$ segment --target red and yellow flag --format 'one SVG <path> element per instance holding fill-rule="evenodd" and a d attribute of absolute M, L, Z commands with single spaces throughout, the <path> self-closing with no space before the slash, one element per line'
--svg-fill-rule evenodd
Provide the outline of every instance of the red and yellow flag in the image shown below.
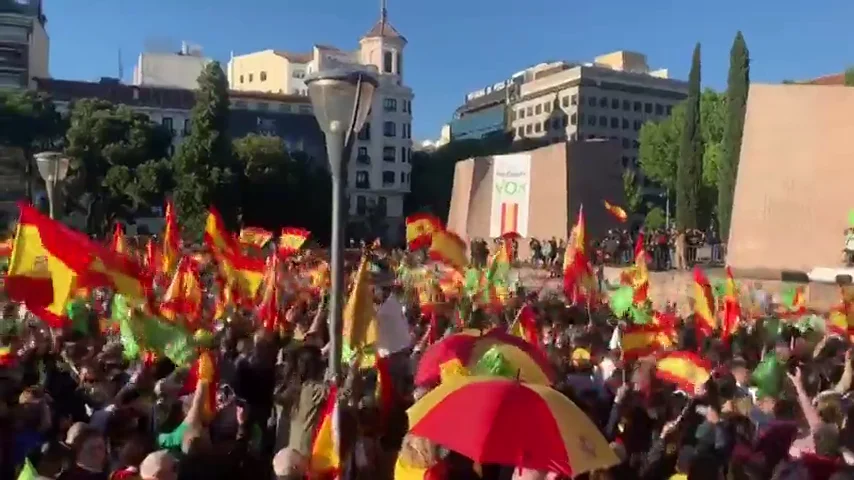
<path fill-rule="evenodd" d="M 722 339 L 725 341 L 736 332 L 741 316 L 741 311 L 738 294 L 734 279 L 730 267 L 726 266 L 726 278 L 724 286 L 723 311 Z"/>
<path fill-rule="evenodd" d="M 0 346 L 0 367 L 9 367 L 13 366 L 16 362 L 16 355 L 12 350 L 10 346 Z"/>
<path fill-rule="evenodd" d="M 363 255 L 356 273 L 353 286 L 348 297 L 343 314 L 343 337 L 346 346 L 355 351 L 367 346 L 375 344 L 377 339 L 377 324 L 372 285 L 369 269 L 367 256 Z"/>
<path fill-rule="evenodd" d="M 675 332 L 670 328 L 654 325 L 630 325 L 621 332 L 620 342 L 623 358 L 626 360 L 634 359 L 650 355 L 667 348 L 673 345 L 672 337 Z"/>
<path fill-rule="evenodd" d="M 246 227 L 240 230 L 239 239 L 240 244 L 247 246 L 261 248 L 269 242 L 273 237 L 273 233 L 258 227 Z"/>
<path fill-rule="evenodd" d="M 241 253 L 236 238 L 228 232 L 220 215 L 215 209 L 211 208 L 206 223 L 204 235 L 204 242 L 211 250 L 217 262 L 221 273 L 228 286 L 232 287 L 242 300 L 249 301 L 255 299 L 266 270 L 264 260 L 250 257 Z"/>
<path fill-rule="evenodd" d="M 515 321 L 514 321 L 509 330 L 509 333 L 522 339 L 534 346 L 540 348 L 541 346 L 536 324 L 536 317 L 532 305 L 525 304 L 520 310 Z"/>
<path fill-rule="evenodd" d="M 648 258 L 645 246 L 645 241 L 643 233 L 639 233 L 636 242 L 634 250 L 634 267 L 632 285 L 634 293 L 633 300 L 635 304 L 644 304 L 648 299 L 649 280 L 648 267 Z"/>
<path fill-rule="evenodd" d="M 176 269 L 181 256 L 181 241 L 179 228 L 177 222 L 177 218 L 173 202 L 170 200 L 166 202 L 165 213 L 165 226 L 163 234 L 163 242 L 160 268 L 162 273 L 168 275 Z"/>
<path fill-rule="evenodd" d="M 334 420 L 337 408 L 337 388 L 332 384 L 315 431 L 312 443 L 309 464 L 309 473 L 312 478 L 335 478 L 341 468 L 339 452 L 339 445 L 336 444 L 335 431 L 338 428 Z"/>
<path fill-rule="evenodd" d="M 217 210 L 210 206 L 208 216 L 206 222 L 203 238 L 205 244 L 209 246 L 213 251 L 223 253 L 221 252 L 235 253 L 239 252 L 238 243 L 234 237 L 226 228 L 221 216 Z"/>
<path fill-rule="evenodd" d="M 603 200 L 604 205 L 605 209 L 619 221 L 623 223 L 627 221 L 628 216 L 624 209 L 616 205 L 614 205 L 605 200 Z"/>
<path fill-rule="evenodd" d="M 582 206 L 580 206 L 576 223 L 571 230 L 567 244 L 563 264 L 563 270 L 566 272 L 572 265 L 576 258 L 576 252 L 586 253 L 586 248 L 585 247 L 586 243 L 585 220 Z"/>
<path fill-rule="evenodd" d="M 197 266 L 189 257 L 183 257 L 180 262 L 173 278 L 163 297 L 160 307 L 160 315 L 174 322 L 179 317 L 184 317 L 190 324 L 199 320 L 202 308 L 202 286 Z"/>
<path fill-rule="evenodd" d="M 113 234 L 111 239 L 110 246 L 111 250 L 118 253 L 123 254 L 127 254 L 128 252 L 123 230 L 122 223 L 116 222 Z"/>
<path fill-rule="evenodd" d="M 429 257 L 433 260 L 443 262 L 456 269 L 464 269 L 468 264 L 468 259 L 466 255 L 466 246 L 464 241 L 456 234 L 447 230 L 443 230 L 434 232 L 428 253 Z"/>
<path fill-rule="evenodd" d="M 693 298 L 694 304 L 694 319 L 698 335 L 707 336 L 712 335 L 717 328 L 717 320 L 714 313 L 714 299 L 711 287 L 707 278 L 703 272 L 699 267 L 695 267 L 694 272 L 694 294 Z"/>
<path fill-rule="evenodd" d="M 282 230 L 279 240 L 278 252 L 281 257 L 286 257 L 299 251 L 310 235 L 310 231 L 304 229 L 293 227 L 287 227 L 282 229 Z"/>
<path fill-rule="evenodd" d="M 200 352 L 198 357 L 192 365 L 187 375 L 182 391 L 185 394 L 192 394 L 197 388 L 199 383 L 207 383 L 207 389 L 205 398 L 203 403 L 202 416 L 205 422 L 210 422 L 215 416 L 217 409 L 217 405 L 216 401 L 219 385 L 219 371 L 216 358 L 209 350 L 205 349 Z"/>
<path fill-rule="evenodd" d="M 7 258 L 11 256 L 14 239 L 10 238 L 0 243 L 0 258 Z"/>
<path fill-rule="evenodd" d="M 708 381 L 711 375 L 712 369 L 711 363 L 692 352 L 682 351 L 674 351 L 660 354 L 657 359 L 655 374 L 657 378 L 673 383 L 681 390 L 692 396 L 697 386 L 703 384 Z"/>
<path fill-rule="evenodd" d="M 159 254 L 157 246 L 153 239 L 150 236 L 146 244 L 145 252 L 143 258 L 143 265 L 149 273 L 155 273 L 158 266 Z"/>
<path fill-rule="evenodd" d="M 268 260 L 267 267 L 263 280 L 264 286 L 261 296 L 261 300 L 258 306 L 258 317 L 267 331 L 274 331 L 280 322 L 281 316 L 279 305 L 279 298 L 278 294 L 279 284 L 278 257 L 273 256 Z"/>
<path fill-rule="evenodd" d="M 424 213 L 418 213 L 406 217 L 406 239 L 409 250 L 413 251 L 422 248 L 429 248 L 431 244 L 433 233 L 439 231 L 444 230 L 441 220 L 437 217 L 433 215 Z"/>

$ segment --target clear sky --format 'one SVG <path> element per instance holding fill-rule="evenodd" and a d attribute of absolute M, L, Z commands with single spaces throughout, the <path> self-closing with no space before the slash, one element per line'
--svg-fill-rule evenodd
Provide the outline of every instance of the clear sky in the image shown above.
<path fill-rule="evenodd" d="M 742 29 L 751 52 L 753 82 L 779 82 L 784 79 L 802 79 L 837 72 L 854 63 L 854 39 L 851 32 L 854 4 L 851 0 L 715 0 L 708 2 L 681 0 L 388 0 L 390 21 L 409 41 L 405 63 L 405 82 L 414 89 L 414 139 L 434 139 L 467 93 L 503 80 L 516 71 L 546 60 L 591 60 L 595 55 L 621 49 L 645 52 L 652 68 L 668 68 L 673 78 L 687 78 L 692 48 L 698 40 L 703 46 L 703 84 L 718 89 L 725 88 L 730 45 L 736 31 Z M 379 17 L 379 0 L 44 0 L 51 46 L 50 74 L 56 78 L 88 80 L 117 75 L 120 49 L 124 61 L 124 78 L 129 81 L 137 55 L 149 45 L 179 47 L 182 40 L 201 45 L 207 55 L 226 64 L 231 50 L 238 54 L 265 49 L 307 52 L 315 42 L 350 50 Z"/>

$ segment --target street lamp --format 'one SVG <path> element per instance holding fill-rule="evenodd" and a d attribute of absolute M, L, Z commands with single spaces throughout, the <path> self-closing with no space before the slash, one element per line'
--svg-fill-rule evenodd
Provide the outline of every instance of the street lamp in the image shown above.
<path fill-rule="evenodd" d="M 50 218 L 55 218 L 55 189 L 58 183 L 62 182 L 67 175 L 70 162 L 69 158 L 64 154 L 57 152 L 43 152 L 34 155 L 40 175 L 45 182 L 49 205 L 49 212 Z"/>
<path fill-rule="evenodd" d="M 329 310 L 330 345 L 329 366 L 334 383 L 340 383 L 341 373 L 344 279 L 344 266 L 343 262 L 345 215 L 343 208 L 346 176 L 346 165 L 353 142 L 353 134 L 361 130 L 371 108 L 373 96 L 378 83 L 374 75 L 366 71 L 347 67 L 316 72 L 307 76 L 304 81 L 307 86 L 316 119 L 325 134 L 332 180 L 332 220 L 330 254 L 331 280 Z"/>

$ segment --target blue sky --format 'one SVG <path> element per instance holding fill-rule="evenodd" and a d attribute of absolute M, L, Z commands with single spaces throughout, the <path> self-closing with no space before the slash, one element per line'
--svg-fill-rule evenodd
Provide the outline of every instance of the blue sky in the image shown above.
<path fill-rule="evenodd" d="M 405 80 L 415 91 L 413 136 L 418 140 L 434 138 L 467 93 L 507 78 L 509 74 L 545 60 L 591 60 L 597 54 L 623 49 L 644 52 L 652 68 L 668 68 L 675 78 L 686 78 L 693 46 L 698 40 L 703 46 L 703 83 L 717 89 L 725 88 L 729 47 L 738 28 L 744 32 L 752 57 L 752 79 L 756 82 L 778 82 L 784 79 L 802 79 L 840 71 L 854 63 L 854 47 L 849 20 L 854 17 L 854 2 L 847 0 L 718 0 L 711 2 L 664 0 L 489 0 L 388 0 L 390 21 L 408 38 Z M 51 46 L 51 76 L 58 78 L 88 80 L 117 75 L 119 48 L 123 55 L 125 79 L 129 79 L 138 54 L 148 45 L 173 45 L 176 51 L 182 39 L 202 46 L 207 55 L 226 63 L 231 50 L 237 54 L 270 48 L 291 51 L 308 51 L 316 42 L 351 49 L 378 18 L 380 0 L 142 0 L 44 0 Z"/>

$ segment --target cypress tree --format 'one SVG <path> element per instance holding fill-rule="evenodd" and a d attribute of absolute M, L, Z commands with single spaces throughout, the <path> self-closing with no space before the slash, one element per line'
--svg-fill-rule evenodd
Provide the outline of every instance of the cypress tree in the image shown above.
<path fill-rule="evenodd" d="M 215 206 L 229 227 L 235 227 L 239 206 L 239 186 L 241 171 L 237 164 L 228 130 L 230 102 L 228 92 L 228 81 L 219 63 L 215 61 L 207 64 L 199 77 L 195 103 L 190 116 L 190 133 L 181 145 L 173 161 L 176 184 L 174 198 L 183 230 L 192 236 L 201 236 L 208 207 Z"/>
<path fill-rule="evenodd" d="M 718 209 L 719 231 L 722 241 L 727 242 L 730 227 L 733 204 L 734 190 L 736 181 L 744 124 L 749 87 L 749 53 L 742 32 L 738 31 L 736 35 L 731 49 L 727 91 L 727 107 L 726 120 L 722 148 L 722 157 L 719 163 L 718 178 Z"/>
<path fill-rule="evenodd" d="M 702 176 L 703 144 L 700 126 L 701 45 L 697 43 L 693 53 L 691 69 L 689 76 L 688 97 L 685 102 L 685 112 L 684 123 L 680 145 L 680 154 L 677 169 L 676 196 L 676 222 L 679 229 L 697 228 L 697 212 L 699 207 Z"/>

